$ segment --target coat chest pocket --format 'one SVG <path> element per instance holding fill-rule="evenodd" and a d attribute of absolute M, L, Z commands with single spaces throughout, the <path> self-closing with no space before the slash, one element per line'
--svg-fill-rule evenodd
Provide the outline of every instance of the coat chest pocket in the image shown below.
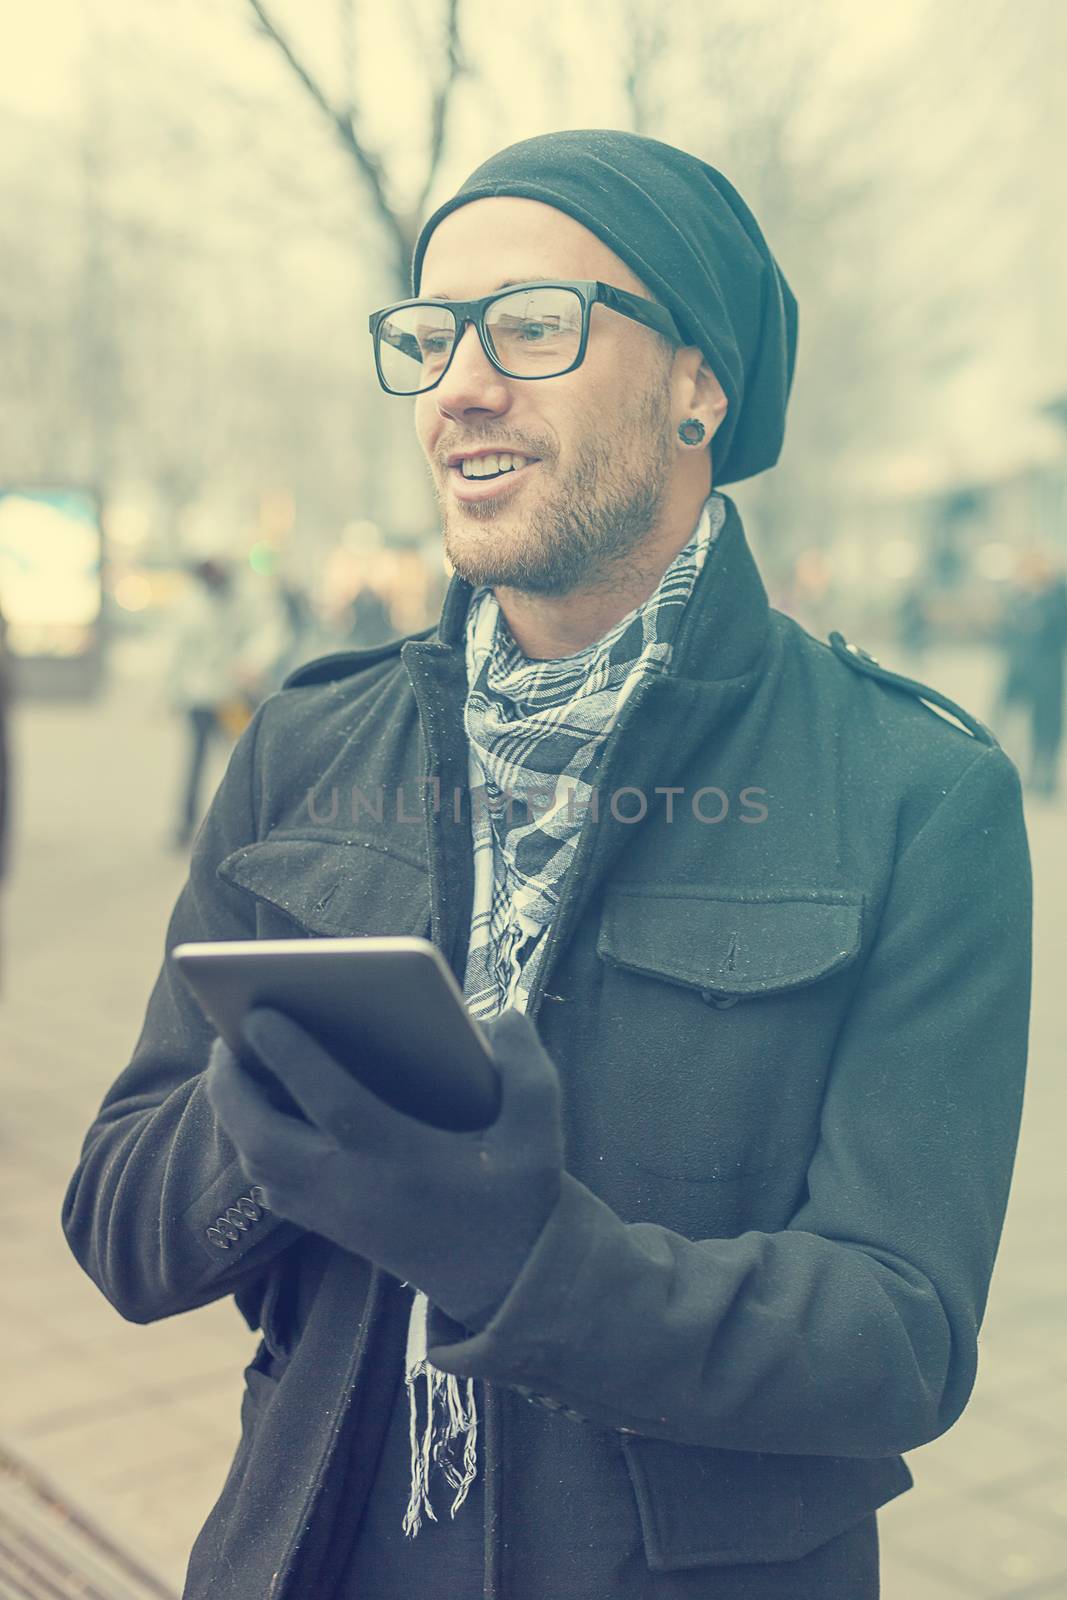
<path fill-rule="evenodd" d="M 596 949 L 607 969 L 603 989 L 603 1026 L 616 1042 L 612 1092 L 629 1107 L 630 1160 L 646 1171 L 691 1182 L 724 1182 L 778 1163 L 783 1150 L 803 1148 L 805 1121 L 816 1119 L 833 1042 L 853 986 L 862 939 L 863 895 L 841 890 L 754 891 L 709 889 L 690 885 L 619 885 L 607 893 Z"/>
<path fill-rule="evenodd" d="M 860 948 L 862 896 L 839 891 L 786 894 L 712 892 L 691 886 L 657 887 L 617 885 L 609 894 L 598 940 L 598 953 L 609 963 L 700 991 L 702 998 L 724 1002 L 799 989 L 836 972 L 855 958 Z"/>
<path fill-rule="evenodd" d="M 406 935 L 427 936 L 430 926 L 429 874 L 413 848 L 409 855 L 371 840 L 332 841 L 279 831 L 266 839 L 235 851 L 218 865 L 218 874 L 224 881 L 255 898 L 260 909 L 258 937 L 294 937 L 294 925 L 311 935 L 326 937 Z"/>

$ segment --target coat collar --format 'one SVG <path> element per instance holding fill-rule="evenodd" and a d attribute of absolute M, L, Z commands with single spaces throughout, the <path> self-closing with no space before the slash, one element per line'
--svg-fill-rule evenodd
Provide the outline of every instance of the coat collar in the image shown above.
<path fill-rule="evenodd" d="M 737 508 L 725 495 L 726 519 L 709 552 L 679 624 L 667 677 L 674 680 L 711 683 L 735 678 L 745 673 L 762 653 L 769 625 L 769 606 L 766 591 L 750 550 Z M 454 574 L 446 593 L 434 638 L 435 646 L 463 654 L 466 619 L 473 591 L 471 584 Z"/>
<path fill-rule="evenodd" d="M 606 797 L 628 787 L 650 797 L 649 819 L 636 829 L 609 810 L 584 825 L 568 885 L 552 928 L 538 992 L 531 998 L 530 1011 L 535 1016 L 544 983 L 572 928 L 628 843 L 655 821 L 650 804 L 658 787 L 670 785 L 706 740 L 741 715 L 765 673 L 771 618 L 766 592 L 748 546 L 734 503 L 726 499 L 727 517 L 700 573 L 679 626 L 668 671 L 638 685 L 604 747 L 596 787 Z M 408 640 L 401 653 L 418 705 L 429 773 L 448 786 L 465 783 L 467 753 L 462 714 L 466 690 L 465 623 L 473 588 L 464 579 L 452 577 L 437 629 L 429 640 Z M 461 960 L 469 927 L 473 883 L 470 852 L 450 851 L 441 812 L 430 823 L 432 935 L 454 963 Z"/>

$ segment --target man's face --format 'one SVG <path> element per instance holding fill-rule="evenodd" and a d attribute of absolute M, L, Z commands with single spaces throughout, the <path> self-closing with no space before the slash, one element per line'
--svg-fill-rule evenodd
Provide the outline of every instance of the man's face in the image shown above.
<path fill-rule="evenodd" d="M 591 309 L 588 347 L 582 365 L 566 375 L 535 381 L 506 378 L 489 363 L 474 327 L 468 327 L 439 386 L 416 398 L 416 430 L 431 470 L 441 512 L 446 553 L 455 570 L 473 584 L 507 587 L 553 597 L 610 577 L 616 564 L 626 558 L 660 521 L 678 451 L 671 418 L 672 355 L 654 333 L 597 303 Z M 646 293 L 640 282 L 611 250 L 573 218 L 537 201 L 504 196 L 472 202 L 446 217 L 431 236 L 422 269 L 421 292 L 428 298 L 475 299 L 511 281 L 598 279 L 635 293 Z M 489 482 L 473 482 L 448 460 L 460 452 L 513 451 L 531 462 Z"/>

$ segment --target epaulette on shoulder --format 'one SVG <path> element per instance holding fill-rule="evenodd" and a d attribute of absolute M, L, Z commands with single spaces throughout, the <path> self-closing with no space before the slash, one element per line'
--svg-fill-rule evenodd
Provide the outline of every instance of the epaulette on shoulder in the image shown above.
<path fill-rule="evenodd" d="M 905 691 L 926 704 L 938 714 L 945 712 L 973 737 L 988 745 L 999 747 L 999 742 L 991 729 L 961 706 L 939 691 L 919 681 L 894 672 L 884 667 L 869 653 L 857 645 L 846 642 L 840 632 L 832 631 L 828 636 L 830 647 L 837 658 L 855 671 L 874 678 L 890 686 Z"/>
<path fill-rule="evenodd" d="M 392 656 L 398 656 L 404 644 L 411 640 L 424 640 L 436 630 L 431 626 L 421 632 L 397 638 L 379 646 L 365 649 L 345 650 L 318 657 L 301 665 L 288 674 L 280 686 L 281 690 L 332 681 L 354 675 Z"/>

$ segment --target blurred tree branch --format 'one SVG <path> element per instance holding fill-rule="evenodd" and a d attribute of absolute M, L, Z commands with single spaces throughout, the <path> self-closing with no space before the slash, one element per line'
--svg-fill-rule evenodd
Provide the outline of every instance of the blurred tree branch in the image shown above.
<path fill-rule="evenodd" d="M 662 119 L 662 100 L 652 100 L 652 87 L 658 67 L 665 57 L 670 36 L 661 11 L 658 7 L 651 10 L 639 0 L 628 0 L 622 19 L 622 31 L 627 44 L 622 59 L 623 91 L 629 111 L 632 131 L 647 135 Z"/>
<path fill-rule="evenodd" d="M 460 35 L 460 0 L 444 0 L 444 66 L 434 86 L 429 111 L 429 145 L 425 172 L 416 201 L 409 210 L 399 207 L 391 197 L 388 175 L 382 157 L 373 151 L 361 130 L 356 82 L 357 54 L 355 0 L 338 0 L 346 83 L 345 104 L 336 106 L 287 33 L 277 23 L 262 0 L 247 0 L 258 30 L 273 44 L 310 98 L 330 124 L 370 192 L 374 208 L 386 236 L 391 267 L 399 289 L 406 293 L 410 262 L 422 213 L 441 163 L 446 143 L 449 114 L 457 81 L 467 70 Z"/>

